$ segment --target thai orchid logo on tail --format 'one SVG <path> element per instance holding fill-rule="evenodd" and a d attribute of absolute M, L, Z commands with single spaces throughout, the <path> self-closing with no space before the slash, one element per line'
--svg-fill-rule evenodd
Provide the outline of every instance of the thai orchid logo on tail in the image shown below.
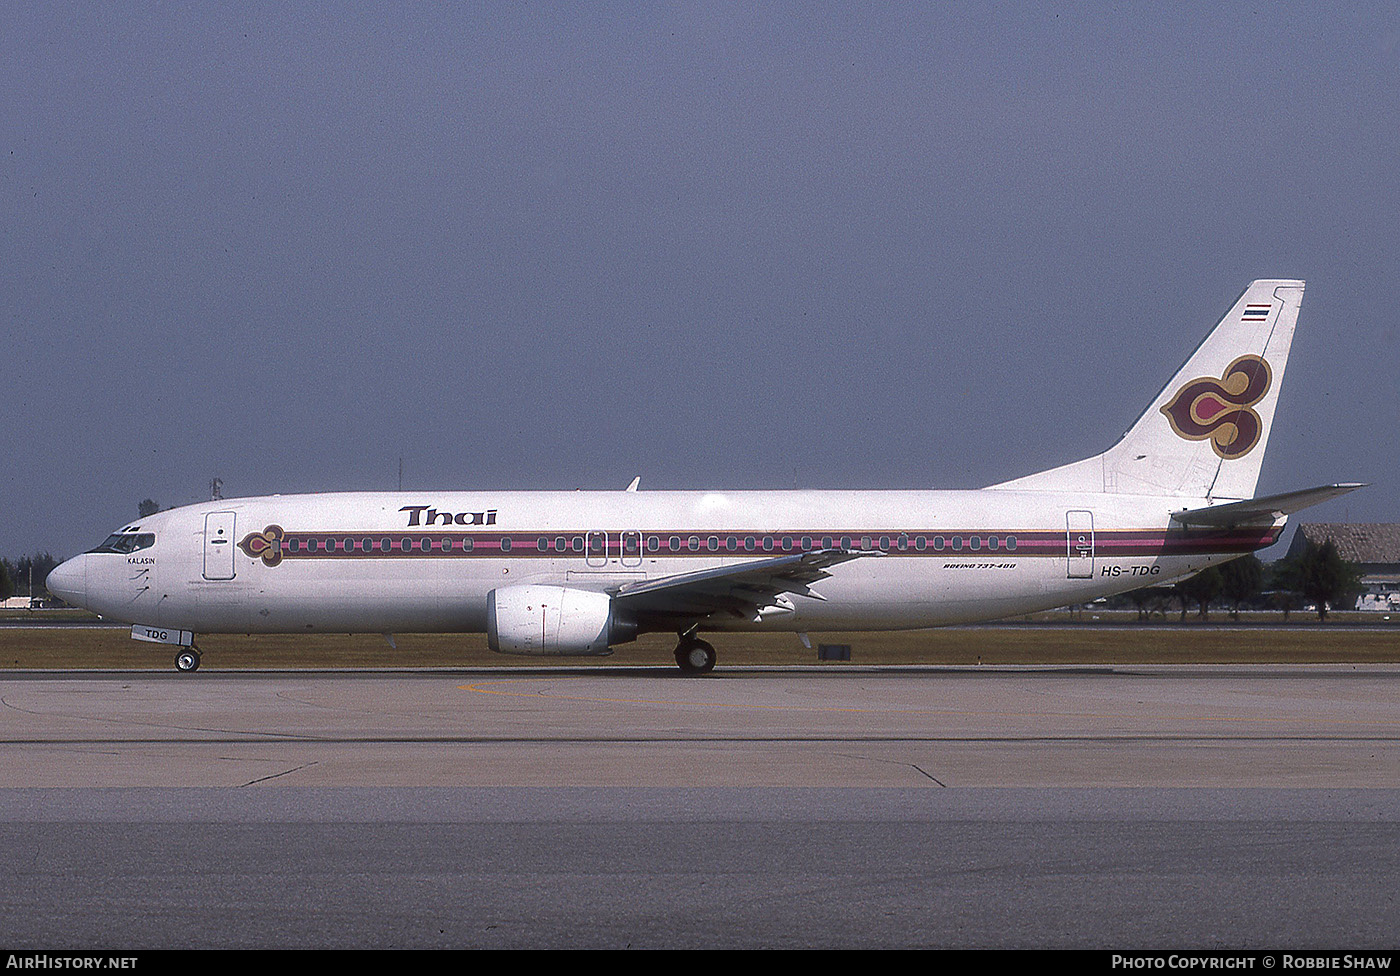
<path fill-rule="evenodd" d="M 1190 440 L 1210 439 L 1215 453 L 1223 459 L 1232 460 L 1248 454 L 1259 442 L 1262 432 L 1262 422 L 1252 407 L 1261 401 L 1272 384 L 1271 367 L 1262 357 L 1247 354 L 1233 361 L 1220 378 L 1204 377 L 1188 381 L 1161 410 L 1178 436 Z"/>

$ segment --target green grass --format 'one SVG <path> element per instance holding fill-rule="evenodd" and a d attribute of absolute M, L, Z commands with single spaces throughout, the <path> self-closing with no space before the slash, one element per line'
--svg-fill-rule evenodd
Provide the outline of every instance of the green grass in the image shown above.
<path fill-rule="evenodd" d="M 1400 663 L 1400 625 L 1393 631 L 1361 630 L 1343 623 L 1280 630 L 1249 626 L 1220 630 L 1203 627 L 1129 626 L 1102 628 L 1016 626 L 885 633 L 812 634 L 813 649 L 808 649 L 792 634 L 707 634 L 718 650 L 720 665 L 792 665 L 817 663 L 816 643 L 851 644 L 851 664 L 998 665 L 1083 665 L 1179 663 Z M 673 665 L 673 636 L 649 635 L 605 658 L 513 657 L 490 652 L 482 635 L 398 635 L 395 650 L 380 635 L 212 635 L 198 639 L 205 669 L 457 667 L 501 667 L 550 665 Z M 173 669 L 174 647 L 131 640 L 126 628 L 69 628 L 54 629 L 0 628 L 0 669 Z"/>

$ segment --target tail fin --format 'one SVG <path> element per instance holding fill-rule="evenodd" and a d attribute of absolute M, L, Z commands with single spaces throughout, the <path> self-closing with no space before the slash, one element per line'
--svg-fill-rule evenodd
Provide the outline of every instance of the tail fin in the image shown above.
<path fill-rule="evenodd" d="M 990 487 L 1001 489 L 1168 495 L 1199 498 L 1247 499 L 1253 496 L 1269 434 L 1304 289 L 1302 280 L 1256 280 L 1250 285 L 1117 445 L 1101 455 Z"/>

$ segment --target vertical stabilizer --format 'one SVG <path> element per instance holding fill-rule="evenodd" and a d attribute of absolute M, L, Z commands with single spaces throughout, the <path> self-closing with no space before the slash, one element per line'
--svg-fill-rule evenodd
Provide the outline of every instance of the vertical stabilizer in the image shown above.
<path fill-rule="evenodd" d="M 1255 280 L 1116 446 L 1095 457 L 991 487 L 1001 489 L 1123 493 L 1230 499 L 1253 497 L 1273 418 L 1304 289 L 1303 280 Z"/>

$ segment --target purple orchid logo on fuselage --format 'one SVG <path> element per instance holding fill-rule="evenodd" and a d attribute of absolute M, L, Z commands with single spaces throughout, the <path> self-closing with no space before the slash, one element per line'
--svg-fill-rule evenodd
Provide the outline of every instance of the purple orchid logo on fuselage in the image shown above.
<path fill-rule="evenodd" d="M 239 543 L 239 547 L 248 557 L 259 558 L 269 567 L 276 566 L 282 561 L 283 553 L 284 530 L 279 525 L 269 525 L 261 532 L 250 533 Z"/>

